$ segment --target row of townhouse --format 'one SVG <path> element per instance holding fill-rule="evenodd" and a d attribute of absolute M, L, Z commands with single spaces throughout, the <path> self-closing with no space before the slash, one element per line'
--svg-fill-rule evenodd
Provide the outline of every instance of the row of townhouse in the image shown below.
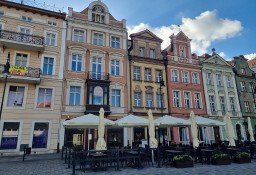
<path fill-rule="evenodd" d="M 94 148 L 97 138 L 97 130 L 92 128 L 82 129 L 65 129 L 62 124 L 64 121 L 90 113 L 98 115 L 100 107 L 104 107 L 106 119 L 116 120 L 130 114 L 147 117 L 147 113 L 150 108 L 155 118 L 167 115 L 188 119 L 191 109 L 196 115 L 221 120 L 226 113 L 231 111 L 237 139 L 248 140 L 246 120 L 244 117 L 251 117 L 253 124 L 256 128 L 255 110 L 256 112 L 253 96 L 255 85 L 255 75 L 248 66 L 247 61 L 243 56 L 235 57 L 231 63 L 226 61 L 213 51 L 211 55 L 206 54 L 199 56 L 191 53 L 191 40 L 182 31 L 175 35 L 170 35 L 170 45 L 161 51 L 162 40 L 150 31 L 146 30 L 132 34 L 128 40 L 126 20 L 117 21 L 111 14 L 107 6 L 102 1 L 93 1 L 82 12 L 77 12 L 68 7 L 68 14 L 29 6 L 23 3 L 17 3 L 9 1 L 0 1 L 0 65 L 2 74 L 0 74 L 0 99 L 2 99 L 0 115 L 0 153 L 5 154 L 16 154 L 23 150 L 25 146 L 32 147 L 33 153 L 52 152 L 64 146 L 84 145 L 86 147 Z M 122 146 L 126 146 L 134 141 L 148 138 L 147 128 L 107 128 L 105 137 L 108 146 L 117 144 Z M 174 127 L 172 128 L 164 128 L 160 135 L 162 140 L 171 140 L 177 143 L 190 143 L 191 133 L 187 127 Z M 226 139 L 224 133 L 220 127 L 200 127 L 200 140 L 215 142 Z M 6 74 L 8 65 L 10 64 L 9 74 Z M 90 139 L 88 133 L 92 135 Z"/>

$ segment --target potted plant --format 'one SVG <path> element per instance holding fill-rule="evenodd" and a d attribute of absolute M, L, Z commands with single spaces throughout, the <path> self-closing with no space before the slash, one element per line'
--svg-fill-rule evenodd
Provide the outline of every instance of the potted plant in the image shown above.
<path fill-rule="evenodd" d="M 234 158 L 234 162 L 237 163 L 251 163 L 251 158 L 249 153 L 245 152 L 241 152 L 237 154 L 236 154 Z"/>
<path fill-rule="evenodd" d="M 181 168 L 192 167 L 194 166 L 193 162 L 193 158 L 191 156 L 187 155 L 176 155 L 178 156 L 174 156 L 173 159 L 174 166 L 177 168 Z"/>
<path fill-rule="evenodd" d="M 231 163 L 230 160 L 229 156 L 227 155 L 229 154 L 215 154 L 212 158 L 212 163 L 216 165 L 227 165 Z"/>

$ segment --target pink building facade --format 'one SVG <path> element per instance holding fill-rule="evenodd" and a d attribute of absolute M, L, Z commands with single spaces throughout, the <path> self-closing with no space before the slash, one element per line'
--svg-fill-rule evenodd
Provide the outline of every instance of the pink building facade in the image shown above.
<path fill-rule="evenodd" d="M 196 55 L 191 53 L 191 48 L 190 43 L 191 41 L 182 31 L 175 35 L 170 36 L 171 44 L 165 49 L 163 53 L 168 61 L 167 70 L 167 85 L 169 97 L 169 107 L 171 116 L 188 119 L 191 111 L 193 110 L 195 114 L 200 116 L 207 117 L 207 112 L 206 110 L 204 93 L 202 75 L 202 68 Z M 171 139 L 177 143 L 189 144 L 191 141 L 191 136 L 189 127 L 172 127 L 171 130 Z"/>

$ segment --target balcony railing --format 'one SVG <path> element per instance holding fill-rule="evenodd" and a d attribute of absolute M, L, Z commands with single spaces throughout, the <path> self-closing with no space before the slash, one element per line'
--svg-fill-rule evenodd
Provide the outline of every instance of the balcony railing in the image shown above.
<path fill-rule="evenodd" d="M 110 112 L 110 105 L 98 105 L 90 104 L 86 104 L 86 107 L 85 114 L 91 113 L 93 114 L 97 114 L 98 116 L 101 107 L 103 108 L 106 114 L 109 114 Z"/>
<path fill-rule="evenodd" d="M 89 71 L 88 74 L 88 79 L 93 80 L 109 80 L 109 73 L 101 72 L 95 72 Z"/>
<path fill-rule="evenodd" d="M 18 72 L 20 71 L 10 72 L 10 75 L 25 77 L 38 78 L 40 78 L 41 73 L 41 69 L 40 68 L 24 67 L 19 67 L 24 70 L 25 70 L 23 74 L 23 72 L 21 73 Z M 0 73 L 1 75 L 4 69 L 4 64 L 0 64 Z"/>
<path fill-rule="evenodd" d="M 0 39 L 8 40 L 22 43 L 26 43 L 40 46 L 44 46 L 44 37 L 40 36 L 26 34 L 10 31 L 4 30 L 0 30 Z"/>

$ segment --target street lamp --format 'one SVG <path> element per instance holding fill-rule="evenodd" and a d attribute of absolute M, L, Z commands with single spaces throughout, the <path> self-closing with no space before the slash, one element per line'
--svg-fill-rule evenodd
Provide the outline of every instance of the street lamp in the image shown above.
<path fill-rule="evenodd" d="M 4 82 L 4 86 L 2 99 L 0 111 L 0 121 L 1 119 L 1 118 L 3 106 L 5 93 L 7 81 L 8 76 L 10 72 L 9 73 L 10 63 L 10 53 L 9 51 L 6 64 L 4 66 L 4 71 L 2 73 L 5 77 Z"/>
<path fill-rule="evenodd" d="M 162 87 L 165 86 L 164 83 L 164 81 L 162 75 L 162 71 L 161 73 L 160 71 L 159 76 L 160 82 L 159 80 L 160 86 L 160 98 L 161 110 L 161 114 L 162 116 L 160 117 L 163 117 L 163 99 L 162 95 L 163 95 L 162 91 Z M 164 134 L 162 128 L 159 127 L 158 130 L 158 166 L 156 167 L 160 168 L 161 167 L 160 162 L 160 132 L 162 132 L 163 136 L 163 144 L 165 143 Z"/>

